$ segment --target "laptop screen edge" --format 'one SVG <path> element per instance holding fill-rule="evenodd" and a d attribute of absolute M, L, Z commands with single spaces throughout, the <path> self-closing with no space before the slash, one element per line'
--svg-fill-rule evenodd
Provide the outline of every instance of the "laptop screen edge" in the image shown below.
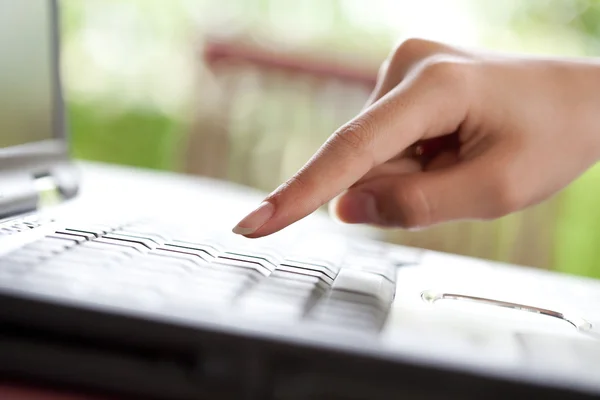
<path fill-rule="evenodd" d="M 50 176 L 54 178 L 57 186 L 65 198 L 71 198 L 77 194 L 79 186 L 79 174 L 75 165 L 71 160 L 68 142 L 68 133 L 65 106 L 61 81 L 60 60 L 60 13 L 58 0 L 43 0 L 49 3 L 50 33 L 50 51 L 51 55 L 50 64 L 51 69 L 50 74 L 52 80 L 51 89 L 52 112 L 51 121 L 52 138 L 44 140 L 7 147 L 0 149 L 0 183 L 4 177 L 9 177 L 17 174 L 25 179 L 30 179 L 41 176 Z"/>

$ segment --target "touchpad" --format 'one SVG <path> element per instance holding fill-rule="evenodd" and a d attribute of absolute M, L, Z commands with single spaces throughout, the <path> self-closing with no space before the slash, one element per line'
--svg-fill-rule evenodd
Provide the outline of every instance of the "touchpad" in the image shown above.
<path fill-rule="evenodd" d="M 494 298 L 482 297 L 457 293 L 429 290 L 421 292 L 422 300 L 434 306 L 441 311 L 445 311 L 456 316 L 460 315 L 464 323 L 466 317 L 474 318 L 479 323 L 494 325 L 498 324 L 505 327 L 522 328 L 529 328 L 566 329 L 582 331 L 587 331 L 591 329 L 591 324 L 584 319 L 573 313 L 566 310 L 544 308 L 531 304 L 509 302 Z"/>

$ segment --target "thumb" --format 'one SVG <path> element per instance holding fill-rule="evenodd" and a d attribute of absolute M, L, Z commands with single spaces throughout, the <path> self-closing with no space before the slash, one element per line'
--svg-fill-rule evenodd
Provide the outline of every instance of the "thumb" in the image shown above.
<path fill-rule="evenodd" d="M 365 223 L 389 227 L 422 228 L 443 222 L 462 219 L 485 219 L 496 218 L 513 210 L 516 206 L 510 196 L 506 196 L 502 179 L 494 177 L 495 167 L 478 162 L 459 164 L 449 168 L 406 175 L 384 176 L 353 187 L 339 197 L 332 207 L 333 213 L 342 221 L 348 223 Z"/>

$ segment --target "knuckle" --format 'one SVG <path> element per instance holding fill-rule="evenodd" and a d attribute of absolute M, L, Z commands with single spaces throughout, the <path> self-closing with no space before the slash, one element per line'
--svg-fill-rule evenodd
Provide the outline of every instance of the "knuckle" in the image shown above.
<path fill-rule="evenodd" d="M 303 176 L 302 171 L 300 171 L 290 178 L 284 183 L 282 184 L 269 195 L 266 200 L 270 201 L 276 205 L 280 202 L 282 198 L 290 195 L 293 197 L 297 196 L 298 193 L 302 193 L 308 189 L 308 183 Z"/>
<path fill-rule="evenodd" d="M 386 60 L 383 61 L 379 68 L 377 75 L 377 80 L 382 80 L 387 74 L 389 69 L 390 63 L 390 61 L 386 59 Z"/>
<path fill-rule="evenodd" d="M 437 82 L 453 82 L 461 80 L 466 76 L 466 64 L 451 60 L 447 60 L 433 59 L 425 64 L 421 72 L 422 76 Z"/>
<path fill-rule="evenodd" d="M 348 123 L 335 132 L 331 140 L 332 145 L 335 143 L 336 148 L 340 148 L 347 154 L 364 154 L 366 150 L 370 149 L 375 139 L 376 133 L 376 129 L 373 123 L 368 118 L 361 118 Z"/>
<path fill-rule="evenodd" d="M 303 177 L 302 172 L 300 172 L 289 179 L 285 186 L 286 190 L 290 190 L 302 191 L 308 188 L 308 184 L 305 178 Z"/>
<path fill-rule="evenodd" d="M 308 199 L 302 194 L 315 192 L 316 182 L 307 177 L 303 169 L 302 169 L 280 186 L 265 199 L 278 207 L 284 204 L 296 204 L 300 200 L 304 206 L 305 205 L 316 208 L 324 204 L 326 200 L 318 196 L 312 196 Z"/>
<path fill-rule="evenodd" d="M 397 45 L 392 53 L 392 61 L 396 61 L 413 58 L 421 53 L 426 48 L 428 43 L 426 40 L 415 38 L 410 38 L 403 41 Z"/>
<path fill-rule="evenodd" d="M 406 181 L 398 186 L 395 193 L 395 199 L 397 218 L 397 224 L 404 228 L 416 228 L 426 226 L 430 223 L 431 213 L 430 206 L 420 186 L 412 181 Z"/>

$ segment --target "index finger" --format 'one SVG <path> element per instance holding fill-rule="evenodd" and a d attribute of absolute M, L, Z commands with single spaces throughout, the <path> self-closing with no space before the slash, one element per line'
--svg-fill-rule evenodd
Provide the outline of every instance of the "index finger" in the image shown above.
<path fill-rule="evenodd" d="M 375 166 L 388 160 L 421 138 L 441 135 L 455 131 L 463 120 L 464 114 L 458 106 L 461 102 L 457 101 L 455 92 L 450 96 L 443 96 L 447 89 L 437 80 L 417 78 L 404 81 L 361 114 L 335 132 L 321 147 L 316 153 L 295 175 L 269 195 L 259 207 L 245 218 L 234 228 L 234 232 L 252 238 L 262 237 L 276 232 L 310 214 L 348 188 Z"/>

